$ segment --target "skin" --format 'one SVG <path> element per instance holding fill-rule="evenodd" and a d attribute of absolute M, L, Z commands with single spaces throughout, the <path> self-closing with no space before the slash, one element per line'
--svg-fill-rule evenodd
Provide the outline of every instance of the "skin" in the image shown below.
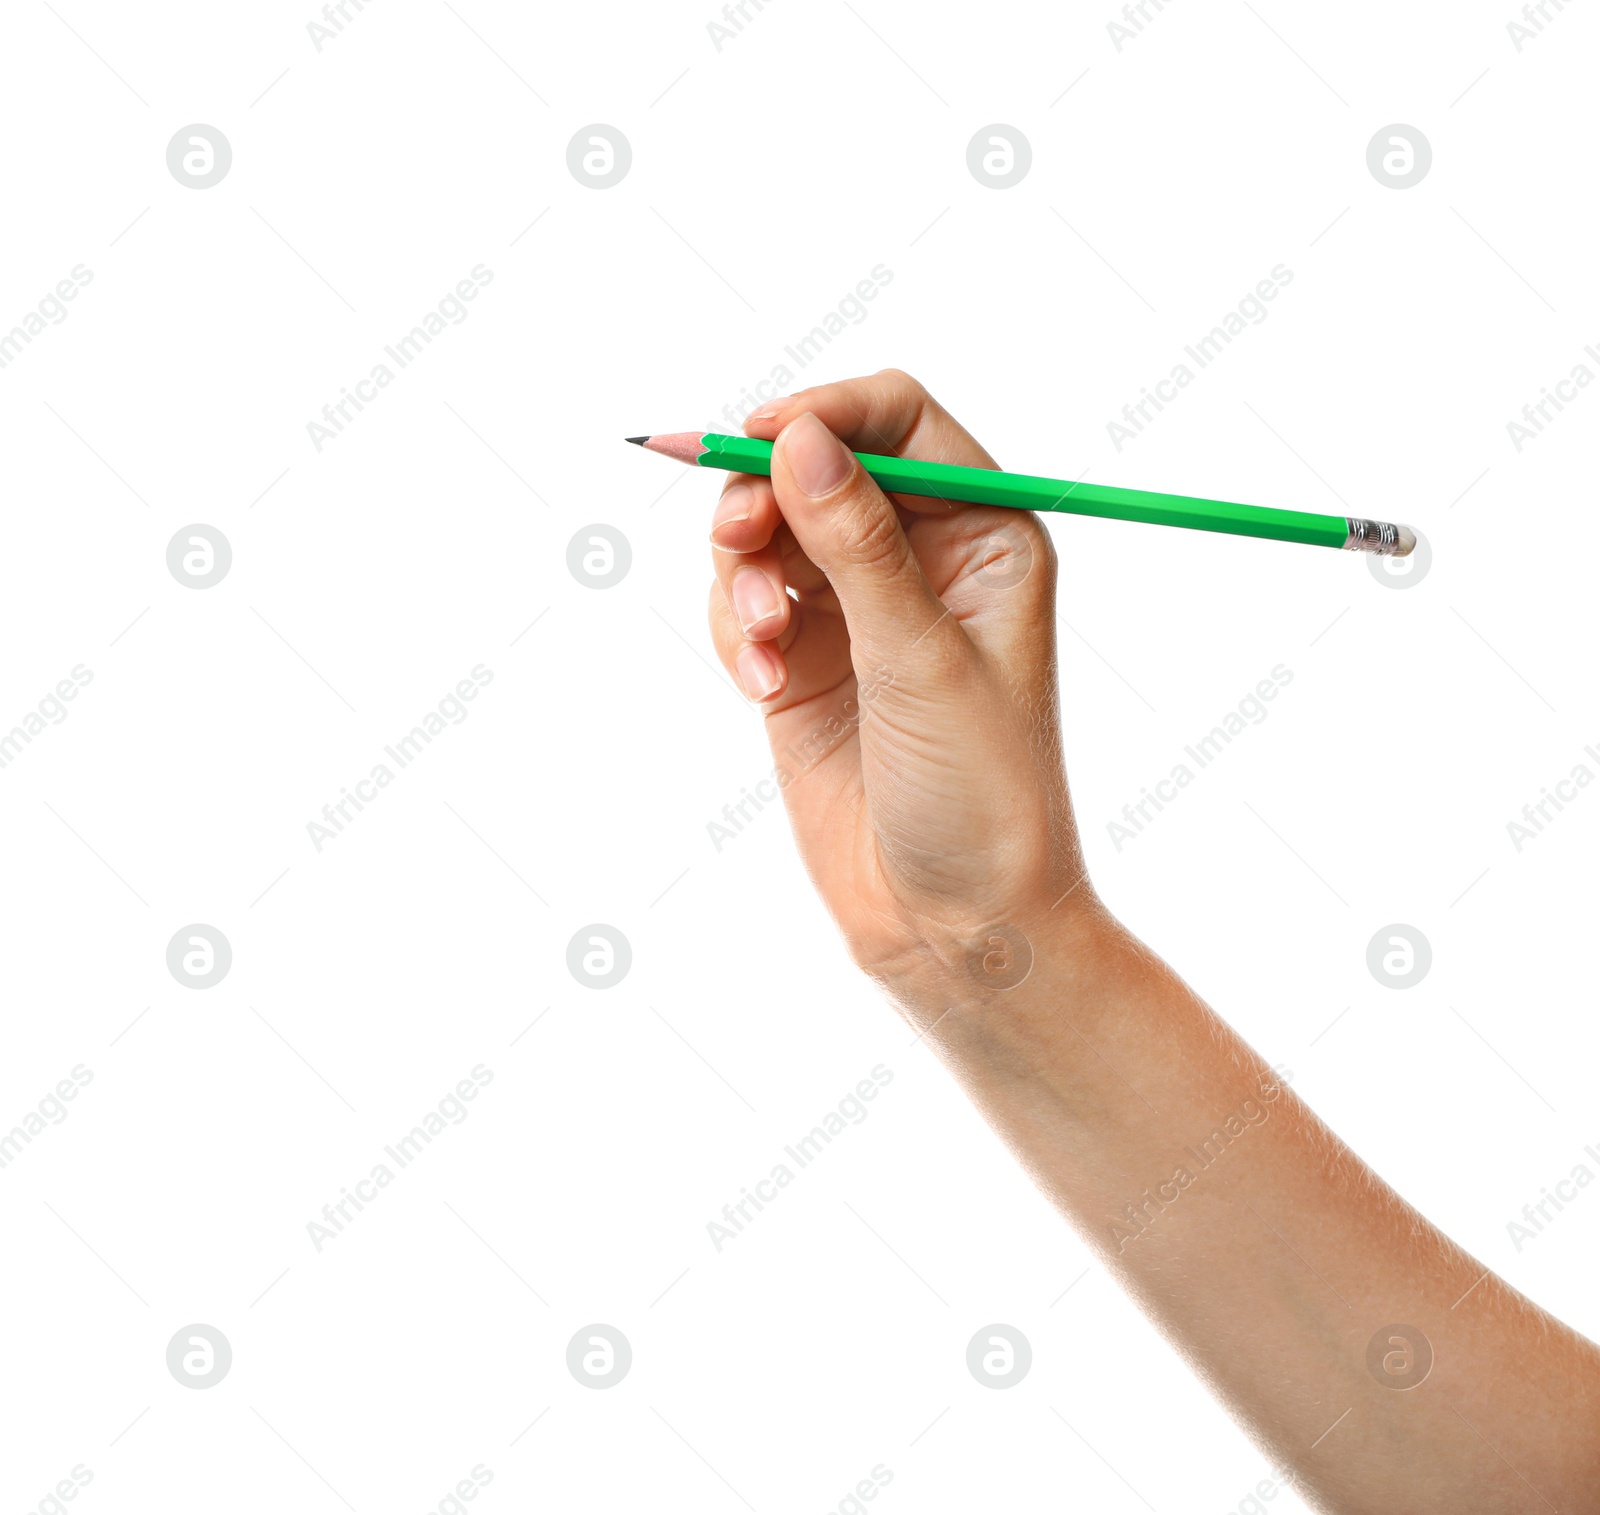
<path fill-rule="evenodd" d="M 730 475 L 714 519 L 710 625 L 721 660 L 763 712 L 799 853 L 856 961 L 938 1053 L 1001 1138 L 1159 1329 L 1314 1509 L 1341 1512 L 1600 1512 L 1600 1349 L 1496 1278 L 1387 1187 L 1166 964 L 1107 912 L 1086 875 L 1062 757 L 1054 631 L 1055 553 L 1033 514 L 881 494 L 846 448 L 993 468 L 997 463 L 912 377 L 892 370 L 791 395 L 748 418 L 747 433 L 776 441 L 772 479 Z M 1432 1357 L 1426 1378 L 1405 1388 L 1407 1371 Z"/>

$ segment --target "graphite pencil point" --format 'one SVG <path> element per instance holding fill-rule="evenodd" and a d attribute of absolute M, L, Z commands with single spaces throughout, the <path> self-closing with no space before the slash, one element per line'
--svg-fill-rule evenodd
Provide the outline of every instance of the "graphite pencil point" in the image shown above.
<path fill-rule="evenodd" d="M 648 435 L 644 436 L 628 437 L 624 440 L 634 445 L 644 446 L 650 439 Z"/>

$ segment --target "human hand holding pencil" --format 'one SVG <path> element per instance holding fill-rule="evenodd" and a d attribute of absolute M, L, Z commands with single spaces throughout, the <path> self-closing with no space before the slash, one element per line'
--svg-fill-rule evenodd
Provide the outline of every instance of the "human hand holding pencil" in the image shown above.
<path fill-rule="evenodd" d="M 994 470 L 986 451 L 912 378 L 894 370 L 775 401 L 745 422 L 751 437 L 774 441 L 769 476 L 732 474 L 713 515 L 712 637 L 723 663 L 762 711 L 800 855 L 855 958 L 945 1062 L 1033 1179 L 1313 1508 L 1333 1511 L 1490 1512 L 1600 1510 L 1600 1350 L 1470 1258 L 1371 1171 L 1181 979 L 1107 912 L 1086 876 L 1062 760 L 1054 634 L 1055 553 L 1035 514 L 881 491 L 852 451 Z"/>
<path fill-rule="evenodd" d="M 1084 877 L 1057 745 L 1053 643 L 1054 553 L 1049 537 L 1030 513 L 912 498 L 894 506 L 844 445 L 990 469 L 996 464 L 978 443 L 909 377 L 888 373 L 870 381 L 828 386 L 749 419 L 751 434 L 778 437 L 770 477 L 732 475 L 717 508 L 712 534 L 717 578 L 710 615 L 719 653 L 763 711 L 779 767 L 804 778 L 784 790 L 803 856 L 859 962 L 873 972 L 907 972 L 924 957 L 936 973 L 952 949 L 944 937 L 978 913 L 1019 923 L 1041 896 L 1048 906 Z"/>

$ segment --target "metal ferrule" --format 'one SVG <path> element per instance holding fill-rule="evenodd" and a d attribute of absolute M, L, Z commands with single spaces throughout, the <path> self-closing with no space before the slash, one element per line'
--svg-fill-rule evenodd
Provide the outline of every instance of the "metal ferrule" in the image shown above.
<path fill-rule="evenodd" d="M 1403 542 L 1400 528 L 1391 523 L 1359 518 L 1347 518 L 1348 535 L 1344 546 L 1345 550 L 1388 556 L 1402 556 L 1410 551 L 1410 545 Z"/>

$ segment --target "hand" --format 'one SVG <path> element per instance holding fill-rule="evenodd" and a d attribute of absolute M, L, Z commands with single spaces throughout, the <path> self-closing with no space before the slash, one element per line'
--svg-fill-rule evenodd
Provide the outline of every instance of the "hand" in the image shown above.
<path fill-rule="evenodd" d="M 761 709 L 801 856 L 858 963 L 900 996 L 958 973 L 1006 977 L 1026 969 L 1027 937 L 1042 921 L 1094 909 L 1072 816 L 1060 747 L 1054 624 L 1055 555 L 1048 535 L 1032 513 L 908 496 L 886 497 L 851 454 L 854 449 L 994 469 L 996 462 L 914 379 L 896 370 L 816 388 L 768 405 L 745 422 L 748 435 L 776 440 L 771 478 L 730 475 L 714 518 L 710 628 L 723 663 Z"/>

